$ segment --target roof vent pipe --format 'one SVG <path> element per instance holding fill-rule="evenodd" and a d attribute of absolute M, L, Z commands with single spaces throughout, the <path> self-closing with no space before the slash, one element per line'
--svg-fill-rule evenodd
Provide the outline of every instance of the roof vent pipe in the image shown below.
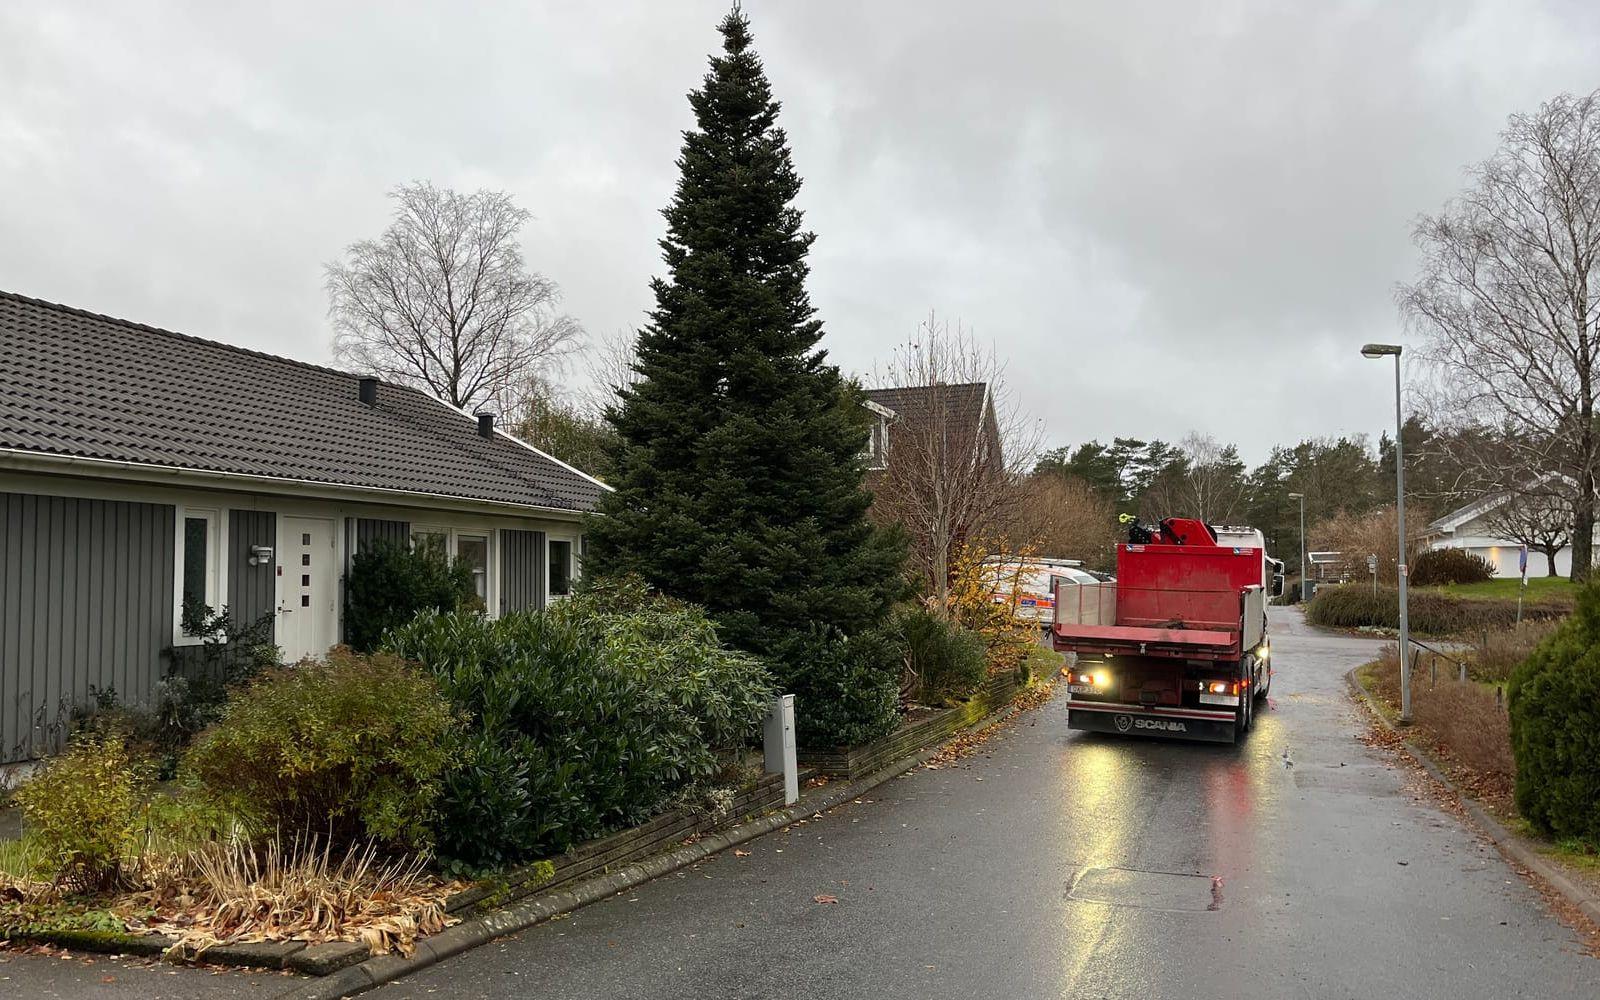
<path fill-rule="evenodd" d="M 360 377 L 358 394 L 360 402 L 369 406 L 377 406 L 378 381 L 377 377 Z"/>
<path fill-rule="evenodd" d="M 494 426 L 495 418 L 493 413 L 485 413 L 481 412 L 476 414 L 478 431 L 479 436 L 486 439 L 492 439 L 494 435 Z"/>

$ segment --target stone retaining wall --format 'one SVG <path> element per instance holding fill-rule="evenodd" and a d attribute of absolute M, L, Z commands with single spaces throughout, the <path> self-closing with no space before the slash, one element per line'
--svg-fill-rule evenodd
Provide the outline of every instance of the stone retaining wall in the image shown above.
<path fill-rule="evenodd" d="M 974 724 L 1011 701 L 1021 687 L 1018 676 L 1010 672 L 988 677 L 964 704 L 906 724 L 876 742 L 857 747 L 826 749 L 800 749 L 799 764 L 823 774 L 853 780 L 873 772 L 932 744 L 946 740 L 962 729 Z"/>
<path fill-rule="evenodd" d="M 445 909 L 453 914 L 500 905 L 538 893 L 548 892 L 665 850 L 690 837 L 734 824 L 743 818 L 783 806 L 784 789 L 782 775 L 766 774 L 750 788 L 737 794 L 728 812 L 716 818 L 680 810 L 665 813 L 639 826 L 587 842 L 558 857 L 547 859 L 555 866 L 554 878 L 540 882 L 534 865 L 523 866 L 495 885 L 475 885 L 449 898 Z"/>

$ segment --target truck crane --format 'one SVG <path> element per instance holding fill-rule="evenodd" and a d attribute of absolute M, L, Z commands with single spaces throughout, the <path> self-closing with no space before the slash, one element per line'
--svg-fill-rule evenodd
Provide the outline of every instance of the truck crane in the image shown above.
<path fill-rule="evenodd" d="M 1209 525 L 1198 519 L 1170 517 L 1151 527 L 1132 521 L 1128 541 L 1116 547 L 1116 580 L 1092 584 L 1056 580 L 1052 646 L 1070 654 L 1068 724 L 1071 729 L 1219 742 L 1237 742 L 1250 730 L 1257 705 L 1269 691 L 1273 675 L 1266 612 L 1267 597 L 1282 593 L 1282 563 L 1268 556 L 1262 532 L 1252 528 Z"/>

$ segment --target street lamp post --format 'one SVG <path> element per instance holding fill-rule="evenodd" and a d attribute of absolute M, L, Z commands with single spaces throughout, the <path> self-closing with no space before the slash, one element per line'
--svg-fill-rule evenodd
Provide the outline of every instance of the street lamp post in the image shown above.
<path fill-rule="evenodd" d="M 1300 545 L 1299 566 L 1301 578 L 1301 599 L 1302 603 L 1308 602 L 1310 598 L 1310 584 L 1306 564 L 1305 507 L 1305 496 L 1301 493 L 1289 493 L 1286 497 L 1300 501 Z"/>
<path fill-rule="evenodd" d="M 1407 577 L 1408 577 L 1404 495 L 1402 396 L 1400 365 L 1402 345 L 1366 344 L 1361 350 L 1362 356 L 1371 359 L 1393 356 L 1395 363 L 1395 403 L 1397 432 L 1395 442 L 1396 480 L 1397 486 L 1398 556 L 1397 575 L 1400 673 L 1401 677 L 1401 699 L 1400 724 L 1409 725 L 1412 721 L 1409 649 Z"/>

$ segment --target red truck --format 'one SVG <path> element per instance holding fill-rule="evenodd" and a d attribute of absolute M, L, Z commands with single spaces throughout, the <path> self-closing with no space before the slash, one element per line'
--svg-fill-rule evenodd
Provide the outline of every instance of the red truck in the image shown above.
<path fill-rule="evenodd" d="M 1213 527 L 1199 520 L 1173 517 L 1152 528 L 1133 523 L 1129 542 L 1118 546 L 1116 580 L 1095 585 L 1055 581 L 1054 649 L 1076 654 L 1069 668 L 1069 729 L 1236 743 L 1250 729 L 1257 702 L 1267 694 L 1272 676 L 1266 616 L 1267 597 L 1282 592 L 1282 564 L 1266 555 L 1264 537 L 1255 528 Z"/>

